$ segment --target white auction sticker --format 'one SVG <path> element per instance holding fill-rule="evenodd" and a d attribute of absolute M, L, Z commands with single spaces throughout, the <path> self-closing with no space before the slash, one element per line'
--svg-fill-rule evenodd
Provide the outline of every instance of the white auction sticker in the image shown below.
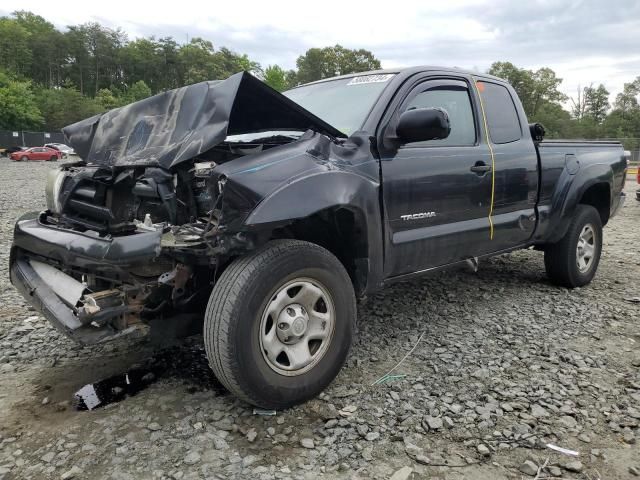
<path fill-rule="evenodd" d="M 353 77 L 346 85 L 353 85 L 373 83 L 380 83 L 385 82 L 389 80 L 394 77 L 394 74 L 376 74 L 372 75 L 368 75 Z"/>

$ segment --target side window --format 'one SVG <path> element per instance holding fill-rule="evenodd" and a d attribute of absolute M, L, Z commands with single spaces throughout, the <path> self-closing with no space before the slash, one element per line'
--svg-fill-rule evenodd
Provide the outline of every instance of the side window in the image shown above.
<path fill-rule="evenodd" d="M 478 82 L 478 86 L 482 98 L 490 136 L 493 143 L 498 144 L 510 143 L 521 139 L 522 135 L 520 122 L 514 102 L 507 88 L 501 85 L 485 82 Z"/>
<path fill-rule="evenodd" d="M 463 87 L 443 85 L 443 86 L 431 87 L 424 85 L 425 90 L 420 91 L 403 106 L 403 111 L 418 108 L 429 108 L 440 107 L 448 113 L 451 127 L 450 135 L 444 139 L 432 140 L 424 142 L 417 142 L 409 145 L 414 146 L 467 146 L 476 144 L 476 135 L 474 117 L 468 90 Z"/>

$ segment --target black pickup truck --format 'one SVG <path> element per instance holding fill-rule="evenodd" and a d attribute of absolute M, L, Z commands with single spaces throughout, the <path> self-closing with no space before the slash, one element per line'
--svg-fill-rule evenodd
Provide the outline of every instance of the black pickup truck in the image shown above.
<path fill-rule="evenodd" d="M 602 228 L 622 205 L 627 160 L 619 143 L 611 142 L 544 141 L 541 125 L 529 125 L 514 89 L 499 78 L 453 69 L 419 67 L 406 69 L 361 73 L 310 83 L 280 94 L 246 72 L 219 82 L 206 82 L 166 92 L 66 127 L 64 136 L 83 161 L 52 170 L 46 186 L 47 209 L 17 221 L 10 260 L 12 284 L 58 329 L 81 343 L 102 342 L 134 331 L 183 333 L 195 325 L 201 329 L 210 364 L 218 379 L 232 392 L 250 403 L 269 408 L 283 408 L 316 396 L 340 371 L 350 348 L 356 320 L 356 301 L 390 283 L 481 258 L 529 247 L 544 251 L 545 267 L 551 282 L 571 288 L 589 284 L 596 272 L 602 248 Z"/>

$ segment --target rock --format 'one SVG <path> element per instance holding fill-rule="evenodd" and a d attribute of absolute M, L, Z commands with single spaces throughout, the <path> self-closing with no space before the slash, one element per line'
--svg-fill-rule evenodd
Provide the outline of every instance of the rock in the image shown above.
<path fill-rule="evenodd" d="M 380 433 L 378 432 L 370 432 L 365 435 L 365 439 L 368 441 L 374 441 L 380 438 Z"/>
<path fill-rule="evenodd" d="M 415 461 L 418 463 L 425 465 L 429 465 L 431 462 L 431 460 L 429 458 L 422 454 L 419 454 L 415 456 Z"/>
<path fill-rule="evenodd" d="M 242 468 L 246 468 L 252 465 L 260 460 L 259 456 L 253 455 L 246 455 L 242 460 Z"/>
<path fill-rule="evenodd" d="M 77 466 L 73 466 L 72 468 L 63 473 L 60 477 L 61 480 L 69 480 L 75 478 L 76 478 L 83 473 L 83 470 L 81 469 Z"/>
<path fill-rule="evenodd" d="M 425 421 L 430 431 L 431 430 L 438 430 L 443 428 L 443 422 L 442 418 L 438 417 L 433 417 L 429 416 L 425 418 Z"/>
<path fill-rule="evenodd" d="M 623 441 L 628 444 L 634 444 L 636 443 L 636 439 L 634 434 L 630 431 L 626 431 L 623 435 Z"/>
<path fill-rule="evenodd" d="M 636 468 L 638 467 L 630 466 L 628 469 L 629 473 L 630 473 L 635 476 L 640 476 L 640 469 Z"/>
<path fill-rule="evenodd" d="M 481 379 L 490 377 L 490 373 L 488 369 L 481 368 L 476 370 L 471 374 L 474 378 L 476 378 Z"/>
<path fill-rule="evenodd" d="M 338 414 L 343 417 L 348 417 L 352 415 L 352 414 L 356 412 L 358 407 L 355 405 L 348 405 L 338 411 Z"/>
<path fill-rule="evenodd" d="M 579 461 L 571 461 L 564 464 L 563 467 L 567 471 L 579 473 L 583 470 L 583 464 Z"/>
<path fill-rule="evenodd" d="M 253 443 L 255 440 L 257 436 L 257 432 L 255 428 L 251 428 L 247 433 L 246 436 L 247 440 L 251 443 Z"/>
<path fill-rule="evenodd" d="M 558 422 L 567 428 L 572 429 L 576 428 L 577 424 L 577 422 L 574 417 L 566 415 L 565 416 L 561 416 L 558 420 Z"/>
<path fill-rule="evenodd" d="M 491 455 L 491 451 L 490 450 L 487 446 L 483 444 L 479 444 L 477 447 L 478 452 L 482 455 L 482 456 L 487 457 Z"/>
<path fill-rule="evenodd" d="M 408 480 L 414 470 L 411 467 L 405 466 L 393 473 L 389 480 Z"/>
<path fill-rule="evenodd" d="M 193 465 L 199 462 L 200 462 L 201 458 L 200 454 L 196 451 L 191 451 L 184 457 L 183 462 L 188 465 Z"/>
<path fill-rule="evenodd" d="M 304 437 L 300 441 L 300 445 L 305 448 L 309 449 L 313 449 L 315 448 L 315 444 L 313 439 Z"/>
<path fill-rule="evenodd" d="M 53 452 L 47 452 L 46 454 L 41 457 L 42 462 L 51 463 L 55 456 L 55 453 Z"/>
<path fill-rule="evenodd" d="M 500 408 L 506 412 L 511 412 L 514 410 L 511 404 L 507 402 L 505 402 L 500 404 Z"/>
<path fill-rule="evenodd" d="M 590 437 L 588 435 L 584 434 L 580 434 L 578 437 L 579 440 L 585 443 L 590 443 L 591 441 Z"/>
<path fill-rule="evenodd" d="M 549 413 L 546 409 L 541 406 L 537 404 L 536 404 L 532 406 L 531 410 L 531 414 L 532 416 L 537 418 L 548 417 Z"/>
<path fill-rule="evenodd" d="M 538 466 L 532 461 L 531 460 L 527 460 L 519 467 L 519 471 L 525 474 L 530 476 L 534 476 L 537 475 L 538 470 Z"/>
<path fill-rule="evenodd" d="M 562 476 L 562 472 L 560 468 L 556 466 L 549 466 L 551 467 L 547 467 L 547 469 L 549 473 L 552 477 L 560 477 Z"/>
<path fill-rule="evenodd" d="M 423 449 L 420 447 L 411 443 L 407 443 L 405 446 L 405 450 L 406 454 L 412 457 L 423 454 Z"/>
<path fill-rule="evenodd" d="M 147 425 L 147 429 L 151 430 L 152 431 L 156 431 L 161 430 L 162 427 L 156 422 L 153 422 Z"/>

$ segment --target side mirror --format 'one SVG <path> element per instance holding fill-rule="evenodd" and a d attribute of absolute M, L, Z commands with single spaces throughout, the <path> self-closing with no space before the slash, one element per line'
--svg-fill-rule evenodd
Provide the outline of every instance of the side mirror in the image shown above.
<path fill-rule="evenodd" d="M 451 130 L 449 116 L 445 110 L 438 108 L 419 108 L 405 111 L 400 116 L 396 131 L 398 137 L 405 143 L 448 138 Z"/>

